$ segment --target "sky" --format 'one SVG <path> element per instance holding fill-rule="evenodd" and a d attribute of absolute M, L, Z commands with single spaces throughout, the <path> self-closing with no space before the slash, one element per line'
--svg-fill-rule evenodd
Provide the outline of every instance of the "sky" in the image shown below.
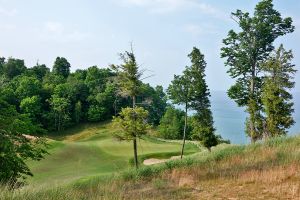
<path fill-rule="evenodd" d="M 226 72 L 228 68 L 224 66 L 224 59 L 219 58 L 223 40 L 230 29 L 239 30 L 236 24 L 230 17 L 230 13 L 238 9 L 252 13 L 258 0 L 228 0 L 224 1 L 218 0 L 42 0 L 0 0 L 0 57 L 12 57 L 23 59 L 28 67 L 34 66 L 38 62 L 51 68 L 56 57 L 61 56 L 67 58 L 72 66 L 71 70 L 84 69 L 94 65 L 101 67 L 107 67 L 111 64 L 121 63 L 117 54 L 129 49 L 132 42 L 138 62 L 142 68 L 147 69 L 145 76 L 154 75 L 144 81 L 154 85 L 162 85 L 166 88 L 173 78 L 174 74 L 180 74 L 186 65 L 190 64 L 187 56 L 195 45 L 205 56 L 207 63 L 207 82 L 210 89 L 214 91 L 226 91 L 233 82 Z M 293 61 L 299 71 L 300 69 L 300 0 L 274 0 L 275 8 L 285 17 L 292 17 L 296 28 L 295 32 L 276 41 L 276 45 L 283 43 L 286 49 L 292 49 L 295 57 Z M 300 92 L 300 72 L 296 73 L 296 91 Z"/>

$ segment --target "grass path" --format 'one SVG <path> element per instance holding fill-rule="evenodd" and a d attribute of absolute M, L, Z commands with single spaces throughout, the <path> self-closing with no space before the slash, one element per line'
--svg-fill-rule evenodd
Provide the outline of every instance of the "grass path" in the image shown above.
<path fill-rule="evenodd" d="M 87 124 L 78 126 L 74 128 L 58 134 L 52 134 L 48 137 L 51 137 L 49 153 L 43 160 L 38 162 L 34 161 L 28 163 L 34 175 L 35 176 L 28 179 L 28 183 L 37 185 L 46 184 L 59 185 L 66 184 L 78 179 L 96 176 L 103 176 L 119 172 L 130 167 L 130 161 L 133 156 L 132 143 L 124 141 L 116 141 L 113 137 L 113 133 L 117 131 L 110 123 L 103 123 L 101 124 Z M 139 156 L 143 159 L 149 157 L 166 158 L 179 154 L 181 145 L 177 143 L 157 141 L 145 138 L 138 141 L 138 150 Z M 196 146 L 197 145 L 188 144 L 186 148 L 186 153 L 189 154 L 199 151 Z"/>

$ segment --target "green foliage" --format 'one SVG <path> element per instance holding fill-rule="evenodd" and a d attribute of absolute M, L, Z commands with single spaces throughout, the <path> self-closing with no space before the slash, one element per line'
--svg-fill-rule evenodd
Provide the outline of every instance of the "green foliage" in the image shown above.
<path fill-rule="evenodd" d="M 27 97 L 22 100 L 20 104 L 20 108 L 23 113 L 29 114 L 29 116 L 33 118 L 36 122 L 37 121 L 36 117 L 40 115 L 41 111 L 41 106 L 40 97 L 36 96 L 31 96 L 33 97 Z"/>
<path fill-rule="evenodd" d="M 37 95 L 39 95 L 41 92 L 42 85 L 40 81 L 37 78 L 25 76 L 21 76 L 16 79 L 15 80 L 17 84 L 15 85 L 17 85 L 15 93 L 19 100 L 21 100 L 27 97 L 31 97 Z"/>
<path fill-rule="evenodd" d="M 185 72 L 184 70 L 183 75 L 179 76 L 180 75 L 174 75 L 174 78 L 169 86 L 167 90 L 169 97 L 175 105 L 176 104 L 183 105 L 187 107 L 188 108 L 190 104 L 191 98 L 191 86 L 189 78 Z"/>
<path fill-rule="evenodd" d="M 70 64 L 67 60 L 68 59 L 66 59 L 62 57 L 57 57 L 55 61 L 53 66 L 53 70 L 52 70 L 55 75 L 59 75 L 65 77 L 63 78 L 67 78 L 69 76 L 70 72 L 71 65 Z"/>
<path fill-rule="evenodd" d="M 200 51 L 200 50 L 194 47 L 191 53 L 188 55 L 191 61 L 191 66 L 186 68 L 186 72 L 189 78 L 191 87 L 191 108 L 196 112 L 193 118 L 193 123 L 192 138 L 200 141 L 205 147 L 209 149 L 213 146 L 217 146 L 218 142 L 217 136 L 215 134 L 215 129 L 213 125 L 213 118 L 211 110 L 211 106 L 209 98 L 210 96 L 210 92 L 206 83 L 205 78 L 205 69 L 207 64 L 204 59 L 204 55 Z"/>
<path fill-rule="evenodd" d="M 3 73 L 3 70 L 5 62 L 5 58 L 4 57 L 0 57 L 0 77 Z"/>
<path fill-rule="evenodd" d="M 175 75 L 174 79 L 168 88 L 168 92 L 169 96 L 173 103 L 178 104 L 185 105 L 185 121 L 183 137 L 183 152 L 185 140 L 187 132 L 187 120 L 188 122 L 187 111 L 188 109 L 192 110 L 196 112 L 192 119 L 193 122 L 191 126 L 192 128 L 192 138 L 195 139 L 200 140 L 203 145 L 209 149 L 213 146 L 217 145 L 219 140 L 215 134 L 215 129 L 213 125 L 213 120 L 212 113 L 210 108 L 211 106 L 209 98 L 210 96 L 210 92 L 206 83 L 205 78 L 205 73 L 206 63 L 204 59 L 204 55 L 200 51 L 200 50 L 194 47 L 192 51 L 188 56 L 191 61 L 191 66 L 187 66 L 184 71 L 183 75 L 179 76 Z M 163 123 L 161 127 L 160 132 L 164 134 L 169 133 L 168 126 L 175 128 L 173 135 L 177 133 L 178 128 L 173 125 L 165 125 L 167 121 L 167 123 L 173 124 L 176 117 L 166 116 L 170 119 L 164 119 Z M 180 124 L 176 122 L 175 123 Z"/>
<path fill-rule="evenodd" d="M 3 74 L 9 79 L 11 79 L 17 76 L 22 74 L 26 69 L 24 62 L 24 60 L 17 59 L 11 58 L 10 58 L 5 62 L 4 58 L 1 62 L 2 62 L 1 66 Z"/>
<path fill-rule="evenodd" d="M 160 120 L 166 111 L 167 103 L 167 97 L 163 90 L 163 86 L 157 86 L 154 88 L 152 87 L 148 84 L 142 84 L 141 89 L 141 93 L 138 97 L 138 103 L 140 98 L 140 105 L 146 109 L 149 113 L 148 122 L 154 125 L 158 125 L 160 121 Z"/>
<path fill-rule="evenodd" d="M 263 88 L 262 101 L 264 105 L 266 116 L 265 132 L 266 136 L 278 136 L 287 134 L 287 129 L 291 127 L 295 123 L 292 116 L 293 111 L 293 107 L 292 96 L 288 90 L 294 87 L 295 83 L 292 80 L 296 72 L 294 65 L 290 63 L 290 62 L 293 57 L 292 51 L 285 51 L 282 44 L 274 53 L 263 65 L 263 69 L 266 73 L 266 75 Z"/>
<path fill-rule="evenodd" d="M 28 73 L 30 77 L 32 75 L 34 76 L 41 81 L 43 80 L 43 79 L 46 75 L 46 74 L 50 73 L 50 69 L 48 68 L 47 67 L 45 64 L 41 64 L 41 65 L 37 63 L 36 65 L 31 68 L 27 70 L 27 75 Z"/>
<path fill-rule="evenodd" d="M 261 97 L 262 89 L 262 68 L 261 63 L 267 60 L 274 47 L 273 43 L 278 37 L 294 31 L 291 18 L 282 18 L 280 13 L 276 10 L 274 8 L 272 0 L 262 0 L 255 7 L 254 15 L 252 16 L 247 12 L 243 12 L 239 10 L 232 14 L 232 17 L 242 31 L 236 33 L 234 30 L 230 30 L 227 37 L 223 40 L 224 46 L 221 50 L 221 57 L 226 58 L 225 65 L 229 67 L 228 74 L 233 78 L 237 80 L 235 84 L 228 90 L 229 97 L 236 101 L 239 106 L 247 107 L 247 111 L 250 115 L 247 122 L 247 133 L 251 138 L 253 142 L 262 137 L 262 126 L 263 116 L 261 115 L 262 107 Z"/>
<path fill-rule="evenodd" d="M 118 86 L 114 81 L 116 74 L 110 68 L 98 68 L 96 65 L 85 70 L 77 70 L 73 73 L 70 72 L 70 65 L 66 59 L 58 57 L 55 62 L 52 72 L 43 64 L 37 64 L 31 68 L 26 68 L 23 60 L 10 58 L 6 62 L 5 58 L 0 58 L 0 91 L 2 98 L 9 104 L 15 106 L 17 111 L 20 113 L 28 115 L 34 123 L 41 128 L 50 131 L 66 128 L 76 123 L 80 123 L 88 121 L 95 122 L 102 121 L 110 119 L 120 111 L 122 107 L 126 107 L 131 105 L 130 100 L 126 97 L 118 96 Z M 162 88 L 157 87 L 157 90 L 149 85 L 144 84 L 139 97 L 143 105 L 141 105 L 149 111 L 149 122 L 156 125 L 165 111 L 166 100 Z"/>
<path fill-rule="evenodd" d="M 70 114 L 69 112 L 70 104 L 69 100 L 63 97 L 59 97 L 55 95 L 52 95 L 52 97 L 50 100 L 50 102 L 52 113 L 54 117 L 54 124 L 55 130 L 57 130 L 59 131 L 63 129 L 70 120 Z"/>
<path fill-rule="evenodd" d="M 163 138 L 166 139 L 182 139 L 183 135 L 184 123 L 184 112 L 178 109 L 176 109 L 173 107 L 168 107 L 165 113 L 161 119 L 160 121 L 160 125 L 158 127 L 159 134 L 158 136 Z"/>
<path fill-rule="evenodd" d="M 119 94 L 121 94 L 121 96 L 130 96 L 134 102 L 136 97 L 140 92 L 141 88 L 140 88 L 142 83 L 141 80 L 140 80 L 144 72 L 140 70 L 138 65 L 134 54 L 132 50 L 131 52 L 126 51 L 125 53 L 120 53 L 120 58 L 123 62 L 123 64 L 119 65 L 112 65 L 111 67 L 117 74 L 117 84 L 119 88 Z"/>
<path fill-rule="evenodd" d="M 185 107 L 185 114 L 184 121 L 185 121 L 184 125 L 183 136 L 183 140 L 181 157 L 181 159 L 184 153 L 184 149 L 186 137 L 188 122 L 188 110 L 191 103 L 191 96 L 193 92 L 191 89 L 191 83 L 188 75 L 187 70 L 185 70 L 182 75 L 174 75 L 174 78 L 169 86 L 167 90 L 169 97 L 172 101 L 175 104 L 184 105 Z"/>
<path fill-rule="evenodd" d="M 74 118 L 76 123 L 79 123 L 82 117 L 82 105 L 80 101 L 79 101 L 75 104 L 74 113 Z"/>
<path fill-rule="evenodd" d="M 116 133 L 116 137 L 123 140 L 132 140 L 138 137 L 140 137 L 146 134 L 147 134 L 147 130 L 150 128 L 147 122 L 148 114 L 148 110 L 147 112 L 144 108 L 140 107 L 131 108 L 127 107 L 128 108 L 123 108 L 118 117 L 114 117 L 113 121 L 117 127 L 121 128 L 122 132 L 120 133 Z"/>
<path fill-rule="evenodd" d="M 25 134 L 30 134 L 35 133 L 38 127 L 34 126 L 29 118 L 25 115 L 20 115 L 13 106 L 4 101 L 0 98 L 0 170 L 0 183 L 5 183 L 10 185 L 10 187 L 14 187 L 18 186 L 17 183 L 23 183 L 26 176 L 33 176 L 29 168 L 26 164 L 25 161 L 29 159 L 36 160 L 40 160 L 46 152 L 43 140 L 38 138 L 33 141 L 27 138 Z"/>
<path fill-rule="evenodd" d="M 92 105 L 89 107 L 88 114 L 88 120 L 92 122 L 95 122 L 103 120 L 103 115 L 105 111 L 105 108 L 102 107 L 97 105 Z"/>

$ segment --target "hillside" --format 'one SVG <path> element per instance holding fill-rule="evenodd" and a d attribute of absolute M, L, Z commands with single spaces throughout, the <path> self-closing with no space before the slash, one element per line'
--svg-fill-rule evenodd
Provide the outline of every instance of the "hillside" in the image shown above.
<path fill-rule="evenodd" d="M 29 179 L 29 185 L 13 194 L 5 189 L 0 194 L 0 199 L 300 199 L 300 137 L 276 138 L 262 143 L 252 144 L 247 146 L 233 145 L 220 145 L 212 149 L 211 153 L 204 151 L 187 156 L 182 161 L 174 160 L 161 164 L 141 167 L 138 171 L 131 168 L 128 161 L 131 157 L 131 144 L 115 142 L 110 135 L 114 131 L 108 123 L 98 125 L 87 125 L 76 130 L 76 134 L 65 133 L 64 137 L 53 137 L 51 153 L 45 160 L 37 163 L 29 163 L 36 177 Z M 141 140 L 140 151 L 144 158 L 149 157 L 166 158 L 178 153 L 179 143 L 161 142 L 151 139 Z M 195 146 L 188 145 L 188 153 L 196 152 Z"/>
<path fill-rule="evenodd" d="M 47 185 L 51 184 L 58 185 L 66 184 L 84 177 L 85 178 L 92 176 L 104 176 L 119 172 L 130 167 L 130 162 L 133 156 L 132 142 L 122 141 L 118 141 L 113 137 L 113 133 L 117 131 L 110 123 L 98 123 L 94 124 L 87 124 L 78 126 L 59 133 L 54 133 L 49 136 L 51 138 L 49 144 L 49 154 L 43 160 L 39 161 L 29 162 L 29 165 L 34 175 L 34 177 L 28 179 L 29 184 L 36 185 L 46 184 Z M 180 154 L 181 144 L 174 142 L 163 142 L 148 138 L 143 138 L 138 143 L 139 156 L 144 160 L 148 157 L 155 158 L 167 158 Z M 200 150 L 194 145 L 189 144 L 185 153 L 190 154 Z"/>

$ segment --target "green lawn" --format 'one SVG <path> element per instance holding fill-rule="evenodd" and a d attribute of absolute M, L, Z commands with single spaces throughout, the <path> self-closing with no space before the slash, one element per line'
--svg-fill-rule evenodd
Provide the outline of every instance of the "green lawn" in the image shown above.
<path fill-rule="evenodd" d="M 28 178 L 28 183 L 40 185 L 46 184 L 57 185 L 66 184 L 78 179 L 91 177 L 94 176 L 102 176 L 116 173 L 133 166 L 131 166 L 129 161 L 133 158 L 132 142 L 118 141 L 113 138 L 113 133 L 118 130 L 112 127 L 110 123 L 103 123 L 101 124 L 90 124 L 80 125 L 76 127 L 60 133 L 53 133 L 49 135 L 50 140 L 49 141 L 50 145 L 49 154 L 42 161 L 32 161 L 28 163 L 35 177 Z M 179 143 L 173 142 L 164 142 L 149 138 L 145 138 L 138 141 L 138 153 L 140 157 L 144 159 L 150 157 L 165 158 L 174 155 L 179 155 L 181 146 Z M 189 154 L 199 151 L 195 144 L 187 144 L 186 149 L 186 153 Z"/>

